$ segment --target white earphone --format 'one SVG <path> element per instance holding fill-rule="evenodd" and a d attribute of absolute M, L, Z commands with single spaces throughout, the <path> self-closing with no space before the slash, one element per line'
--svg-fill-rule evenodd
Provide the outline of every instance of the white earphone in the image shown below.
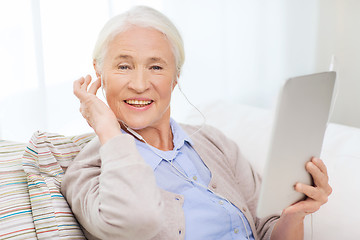
<path fill-rule="evenodd" d="M 100 74 L 101 84 L 102 93 L 105 99 L 106 99 L 106 98 L 104 87 L 104 83 L 103 76 L 104 75 Z"/>

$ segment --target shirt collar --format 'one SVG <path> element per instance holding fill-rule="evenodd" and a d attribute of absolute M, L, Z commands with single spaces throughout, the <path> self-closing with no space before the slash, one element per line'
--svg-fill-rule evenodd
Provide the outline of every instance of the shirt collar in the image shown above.
<path fill-rule="evenodd" d="M 186 142 L 190 143 L 192 145 L 193 143 L 190 137 L 181 127 L 176 121 L 171 118 L 170 119 L 170 125 L 172 130 L 173 136 L 174 151 L 175 150 L 177 150 L 181 148 L 185 143 Z"/>
<path fill-rule="evenodd" d="M 149 145 L 141 141 L 135 137 L 136 141 L 136 144 L 141 155 L 152 156 L 144 159 L 152 168 L 154 171 L 159 164 L 163 161 L 161 160 L 170 161 L 174 160 L 179 152 L 187 141 L 192 146 L 193 142 L 189 136 L 181 127 L 176 121 L 170 118 L 170 124 L 173 135 L 173 143 L 174 147 L 173 150 L 167 151 L 163 151 Z M 148 152 L 145 154 L 141 154 L 145 151 Z M 122 130 L 123 133 L 127 133 L 126 132 Z"/>

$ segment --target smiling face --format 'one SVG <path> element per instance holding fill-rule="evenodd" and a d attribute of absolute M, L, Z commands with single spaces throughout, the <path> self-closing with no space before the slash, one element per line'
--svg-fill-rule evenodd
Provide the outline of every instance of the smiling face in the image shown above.
<path fill-rule="evenodd" d="M 119 34 L 108 44 L 106 53 L 102 67 L 101 73 L 108 104 L 118 119 L 123 121 L 131 128 L 139 130 L 151 127 L 157 128 L 166 124 L 169 126 L 170 114 L 170 103 L 172 91 L 176 84 L 176 69 L 175 60 L 171 46 L 164 34 L 152 28 L 146 28 L 134 26 Z"/>

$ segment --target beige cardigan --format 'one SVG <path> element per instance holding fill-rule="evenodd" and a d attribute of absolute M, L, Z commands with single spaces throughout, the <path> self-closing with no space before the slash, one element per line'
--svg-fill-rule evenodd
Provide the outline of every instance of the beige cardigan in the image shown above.
<path fill-rule="evenodd" d="M 89 239 L 122 239 L 135 240 L 150 239 L 163 240 L 184 239 L 185 233 L 185 219 L 182 205 L 184 200 L 183 196 L 168 192 L 157 187 L 152 169 L 145 162 L 137 151 L 133 137 L 127 134 L 123 134 L 112 139 L 102 146 L 97 137 L 87 144 L 74 160 L 67 170 L 62 183 L 61 189 L 78 221 L 82 225 L 85 235 Z M 243 212 L 249 222 L 256 239 L 269 239 L 273 228 L 279 216 L 274 216 L 264 219 L 258 219 L 255 214 L 260 185 L 260 178 L 253 170 L 250 164 L 242 157 L 236 144 L 214 128 L 207 126 L 200 131 L 193 135 L 194 148 L 211 172 L 212 176 L 209 187 L 212 191 L 225 197 L 229 200 Z M 195 132 L 198 128 L 182 124 L 183 129 L 189 134 Z"/>

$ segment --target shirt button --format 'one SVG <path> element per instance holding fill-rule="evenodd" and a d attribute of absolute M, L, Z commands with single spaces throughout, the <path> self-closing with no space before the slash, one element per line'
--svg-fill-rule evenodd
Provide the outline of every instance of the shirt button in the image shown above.
<path fill-rule="evenodd" d="M 196 181 L 197 181 L 197 176 L 193 176 L 193 180 Z"/>
<path fill-rule="evenodd" d="M 246 212 L 247 210 L 244 206 L 242 209 L 243 212 Z"/>
<path fill-rule="evenodd" d="M 239 233 L 239 229 L 237 228 L 235 228 L 234 231 L 235 234 L 238 234 Z"/>
<path fill-rule="evenodd" d="M 219 203 L 221 206 L 222 204 L 223 206 L 224 202 L 223 200 L 219 200 L 218 204 Z"/>
<path fill-rule="evenodd" d="M 212 186 L 212 188 L 216 189 L 217 187 L 216 183 L 213 183 Z"/>

